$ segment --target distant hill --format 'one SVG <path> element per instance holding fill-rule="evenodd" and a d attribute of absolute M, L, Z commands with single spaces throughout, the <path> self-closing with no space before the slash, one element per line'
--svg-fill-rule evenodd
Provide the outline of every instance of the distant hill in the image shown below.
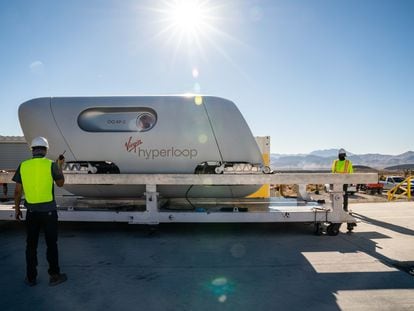
<path fill-rule="evenodd" d="M 278 170 L 278 169 L 285 170 L 308 170 L 329 169 L 334 159 L 337 159 L 337 149 L 329 149 L 327 150 L 320 150 L 314 151 L 308 154 L 291 155 L 275 154 L 271 154 L 271 165 L 273 169 Z M 359 155 L 348 152 L 348 158 L 353 162 L 354 166 L 364 166 L 377 169 L 391 169 L 390 167 L 398 170 L 401 165 L 402 169 L 413 169 L 414 165 L 414 151 L 409 151 L 399 155 L 367 154 L 363 154 Z"/>
<path fill-rule="evenodd" d="M 396 170 L 400 171 L 405 170 L 414 170 L 414 164 L 404 164 L 400 165 L 397 165 L 389 167 L 386 167 L 385 170 Z"/>

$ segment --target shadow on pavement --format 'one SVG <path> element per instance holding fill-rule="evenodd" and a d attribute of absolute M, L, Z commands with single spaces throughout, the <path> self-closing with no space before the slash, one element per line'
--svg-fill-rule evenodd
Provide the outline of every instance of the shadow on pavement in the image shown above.
<path fill-rule="evenodd" d="M 402 234 L 414 236 L 414 231 L 408 228 L 404 227 L 403 227 L 389 223 L 374 219 L 358 213 L 353 212 L 352 214 L 355 218 L 360 219 L 360 220 L 374 225 L 377 226 Z"/>
<path fill-rule="evenodd" d="M 301 224 L 164 224 L 149 230 L 148 227 L 113 223 L 61 223 L 59 241 L 62 272 L 68 273 L 69 281 L 51 290 L 47 285 L 47 268 L 44 241 L 39 244 L 39 284 L 34 288 L 28 288 L 23 284 L 24 268 L 24 225 L 9 221 L 1 225 L 0 288 L 2 292 L 0 303 L 2 310 L 23 309 L 32 304 L 37 309 L 82 310 L 128 310 L 132 309 L 163 310 L 342 310 L 338 300 L 342 291 L 350 291 L 414 289 L 412 276 L 391 268 L 396 263 L 377 253 L 375 239 L 390 237 L 377 232 L 341 233 L 337 237 L 312 235 L 313 226 Z M 330 263 L 324 263 L 324 256 L 333 255 L 345 259 L 341 255 L 365 253 L 379 261 L 386 268 L 375 271 L 358 272 L 352 271 L 317 271 Z M 358 214 L 374 224 L 388 227 L 412 234 L 411 230 L 373 220 Z M 316 265 L 307 258 L 309 253 L 317 257 Z M 350 262 L 338 262 L 339 267 Z"/>

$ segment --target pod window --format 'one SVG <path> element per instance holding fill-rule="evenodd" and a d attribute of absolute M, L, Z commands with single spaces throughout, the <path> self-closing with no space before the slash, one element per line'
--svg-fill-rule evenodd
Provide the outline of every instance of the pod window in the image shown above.
<path fill-rule="evenodd" d="M 157 114 L 153 109 L 146 107 L 97 107 L 93 108 L 89 108 L 80 113 L 78 117 L 78 124 L 81 129 L 88 132 L 145 132 L 151 130 L 155 125 L 157 121 Z"/>
<path fill-rule="evenodd" d="M 138 131 L 143 132 L 147 131 L 153 128 L 156 122 L 156 116 L 149 112 L 143 112 L 145 113 L 141 113 L 137 118 L 137 119 L 136 123 Z"/>

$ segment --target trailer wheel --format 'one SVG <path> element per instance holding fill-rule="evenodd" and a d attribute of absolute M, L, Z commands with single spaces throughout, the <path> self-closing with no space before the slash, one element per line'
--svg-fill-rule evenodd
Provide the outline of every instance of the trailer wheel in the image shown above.
<path fill-rule="evenodd" d="M 341 224 L 342 223 L 332 223 L 334 224 L 330 224 L 327 228 L 327 234 L 330 236 L 334 236 L 338 235 Z"/>
<path fill-rule="evenodd" d="M 322 235 L 323 233 L 323 229 L 321 223 L 315 223 L 314 226 L 314 234 L 318 236 Z"/>
<path fill-rule="evenodd" d="M 217 166 L 215 169 L 215 173 L 218 174 L 223 174 L 224 170 L 224 167 L 222 166 Z"/>
<path fill-rule="evenodd" d="M 350 234 L 354 229 L 354 227 L 358 226 L 357 225 L 356 223 L 347 223 L 347 230 Z"/>
<path fill-rule="evenodd" d="M 268 166 L 264 166 L 262 170 L 263 173 L 266 174 L 271 174 L 272 172 L 271 168 Z"/>

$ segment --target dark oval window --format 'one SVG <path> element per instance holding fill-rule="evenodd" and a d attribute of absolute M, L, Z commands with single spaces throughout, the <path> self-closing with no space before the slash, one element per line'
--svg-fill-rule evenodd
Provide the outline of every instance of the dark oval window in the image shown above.
<path fill-rule="evenodd" d="M 143 132 L 147 131 L 153 128 L 156 122 L 156 116 L 148 112 L 143 112 L 145 113 L 141 113 L 137 118 L 136 124 L 137 126 L 138 131 Z"/>
<path fill-rule="evenodd" d="M 81 129 L 88 132 L 143 132 L 148 131 L 154 127 L 157 121 L 157 114 L 153 109 L 146 107 L 97 107 L 93 108 L 89 108 L 81 112 L 78 118 L 78 124 Z"/>

